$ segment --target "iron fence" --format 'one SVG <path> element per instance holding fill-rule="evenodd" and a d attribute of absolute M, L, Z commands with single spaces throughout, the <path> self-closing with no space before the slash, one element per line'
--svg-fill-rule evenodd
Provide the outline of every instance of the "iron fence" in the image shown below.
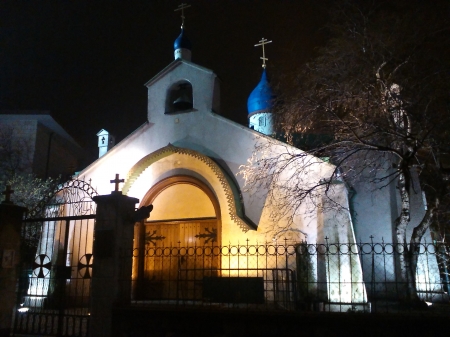
<path fill-rule="evenodd" d="M 28 218 L 23 221 L 22 227 L 21 262 L 19 270 L 18 295 L 13 327 L 13 335 L 66 336 L 87 336 L 89 323 L 90 280 L 92 275 L 93 261 L 92 249 L 95 213 L 95 205 L 89 198 L 82 198 L 68 190 L 63 190 L 64 194 L 53 204 L 47 206 L 42 218 Z"/>
<path fill-rule="evenodd" d="M 414 283 L 404 279 L 399 257 L 406 249 L 409 253 L 411 247 L 387 243 L 329 243 L 311 244 L 290 242 L 286 240 L 280 244 L 271 244 L 214 246 L 170 247 L 147 245 L 144 250 L 137 248 L 124 257 L 133 261 L 131 304 L 135 306 L 170 305 L 181 306 L 206 306 L 219 309 L 230 309 L 343 312 L 401 312 L 420 309 L 434 312 L 450 310 L 447 291 L 449 286 L 447 273 L 449 246 L 437 244 L 421 244 L 416 248 L 417 264 Z M 415 296 L 407 295 L 412 283 Z M 412 296 L 422 301 L 411 301 Z"/>

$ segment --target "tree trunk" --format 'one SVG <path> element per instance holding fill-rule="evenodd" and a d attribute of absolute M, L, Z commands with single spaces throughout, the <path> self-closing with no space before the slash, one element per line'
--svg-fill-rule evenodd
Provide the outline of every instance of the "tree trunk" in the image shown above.
<path fill-rule="evenodd" d="M 430 226 L 433 219 L 434 212 L 434 208 L 427 210 L 425 215 L 421 222 L 418 226 L 414 228 L 412 236 L 410 242 L 410 257 L 411 261 L 410 268 L 411 266 L 411 271 L 415 276 L 420 250 L 420 243 L 422 238 L 426 231 Z"/>
<path fill-rule="evenodd" d="M 412 301 L 418 301 L 417 291 L 415 283 L 415 273 L 412 272 L 411 260 L 407 243 L 406 242 L 406 229 L 410 221 L 410 200 L 408 187 L 405 181 L 405 177 L 402 172 L 399 177 L 399 189 L 401 201 L 401 215 L 395 220 L 396 228 L 396 232 L 397 248 L 400 271 L 400 285 L 404 286 L 405 294 L 402 288 L 399 293 L 401 299 Z"/>

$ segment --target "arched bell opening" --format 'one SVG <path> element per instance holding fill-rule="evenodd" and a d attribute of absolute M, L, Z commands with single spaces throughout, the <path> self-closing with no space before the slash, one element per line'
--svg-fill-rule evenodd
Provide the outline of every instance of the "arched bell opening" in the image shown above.
<path fill-rule="evenodd" d="M 166 105 L 165 114 L 173 114 L 192 111 L 193 107 L 193 92 L 191 83 L 185 80 L 183 80 L 174 84 L 168 89 L 166 99 Z"/>
<path fill-rule="evenodd" d="M 153 186 L 143 198 L 140 207 L 153 204 L 154 208 L 149 218 L 136 225 L 134 245 L 133 272 L 135 282 L 134 293 L 135 298 L 143 300 L 162 299 L 200 299 L 202 295 L 202 281 L 204 277 L 217 276 L 220 265 L 219 255 L 210 254 L 221 242 L 221 234 L 220 205 L 214 194 L 208 186 L 196 178 L 188 176 L 174 176 L 163 180 Z M 208 254 L 198 253 L 207 249 Z"/>

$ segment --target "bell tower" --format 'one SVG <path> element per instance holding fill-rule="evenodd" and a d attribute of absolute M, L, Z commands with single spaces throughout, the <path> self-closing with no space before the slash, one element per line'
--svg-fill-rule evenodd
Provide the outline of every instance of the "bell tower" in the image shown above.
<path fill-rule="evenodd" d="M 181 4 L 176 11 L 181 11 L 182 24 L 181 27 L 181 33 L 174 42 L 174 60 L 154 77 L 144 85 L 148 88 L 148 96 L 147 117 L 149 122 L 154 123 L 164 123 L 173 122 L 174 126 L 177 130 L 185 130 L 181 126 L 188 122 L 190 123 L 193 115 L 197 115 L 209 113 L 220 114 L 220 80 L 213 71 L 197 64 L 191 62 L 191 44 L 185 35 L 184 9 L 191 7 L 185 4 Z M 186 131 L 191 130 L 186 127 Z"/>

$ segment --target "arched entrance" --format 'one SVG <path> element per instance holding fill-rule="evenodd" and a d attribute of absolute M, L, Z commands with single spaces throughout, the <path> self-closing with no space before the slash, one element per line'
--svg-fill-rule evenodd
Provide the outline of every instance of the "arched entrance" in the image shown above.
<path fill-rule="evenodd" d="M 219 256 L 212 253 L 214 247 L 220 245 L 221 235 L 220 207 L 216 197 L 209 187 L 200 180 L 190 176 L 177 175 L 167 178 L 154 185 L 147 193 L 143 199 L 140 206 L 153 204 L 154 208 L 149 218 L 139 224 L 135 233 L 135 248 L 134 273 L 137 277 L 136 297 L 142 299 L 201 299 L 203 277 L 216 275 L 219 268 Z M 209 253 L 205 255 L 205 246 Z"/>

